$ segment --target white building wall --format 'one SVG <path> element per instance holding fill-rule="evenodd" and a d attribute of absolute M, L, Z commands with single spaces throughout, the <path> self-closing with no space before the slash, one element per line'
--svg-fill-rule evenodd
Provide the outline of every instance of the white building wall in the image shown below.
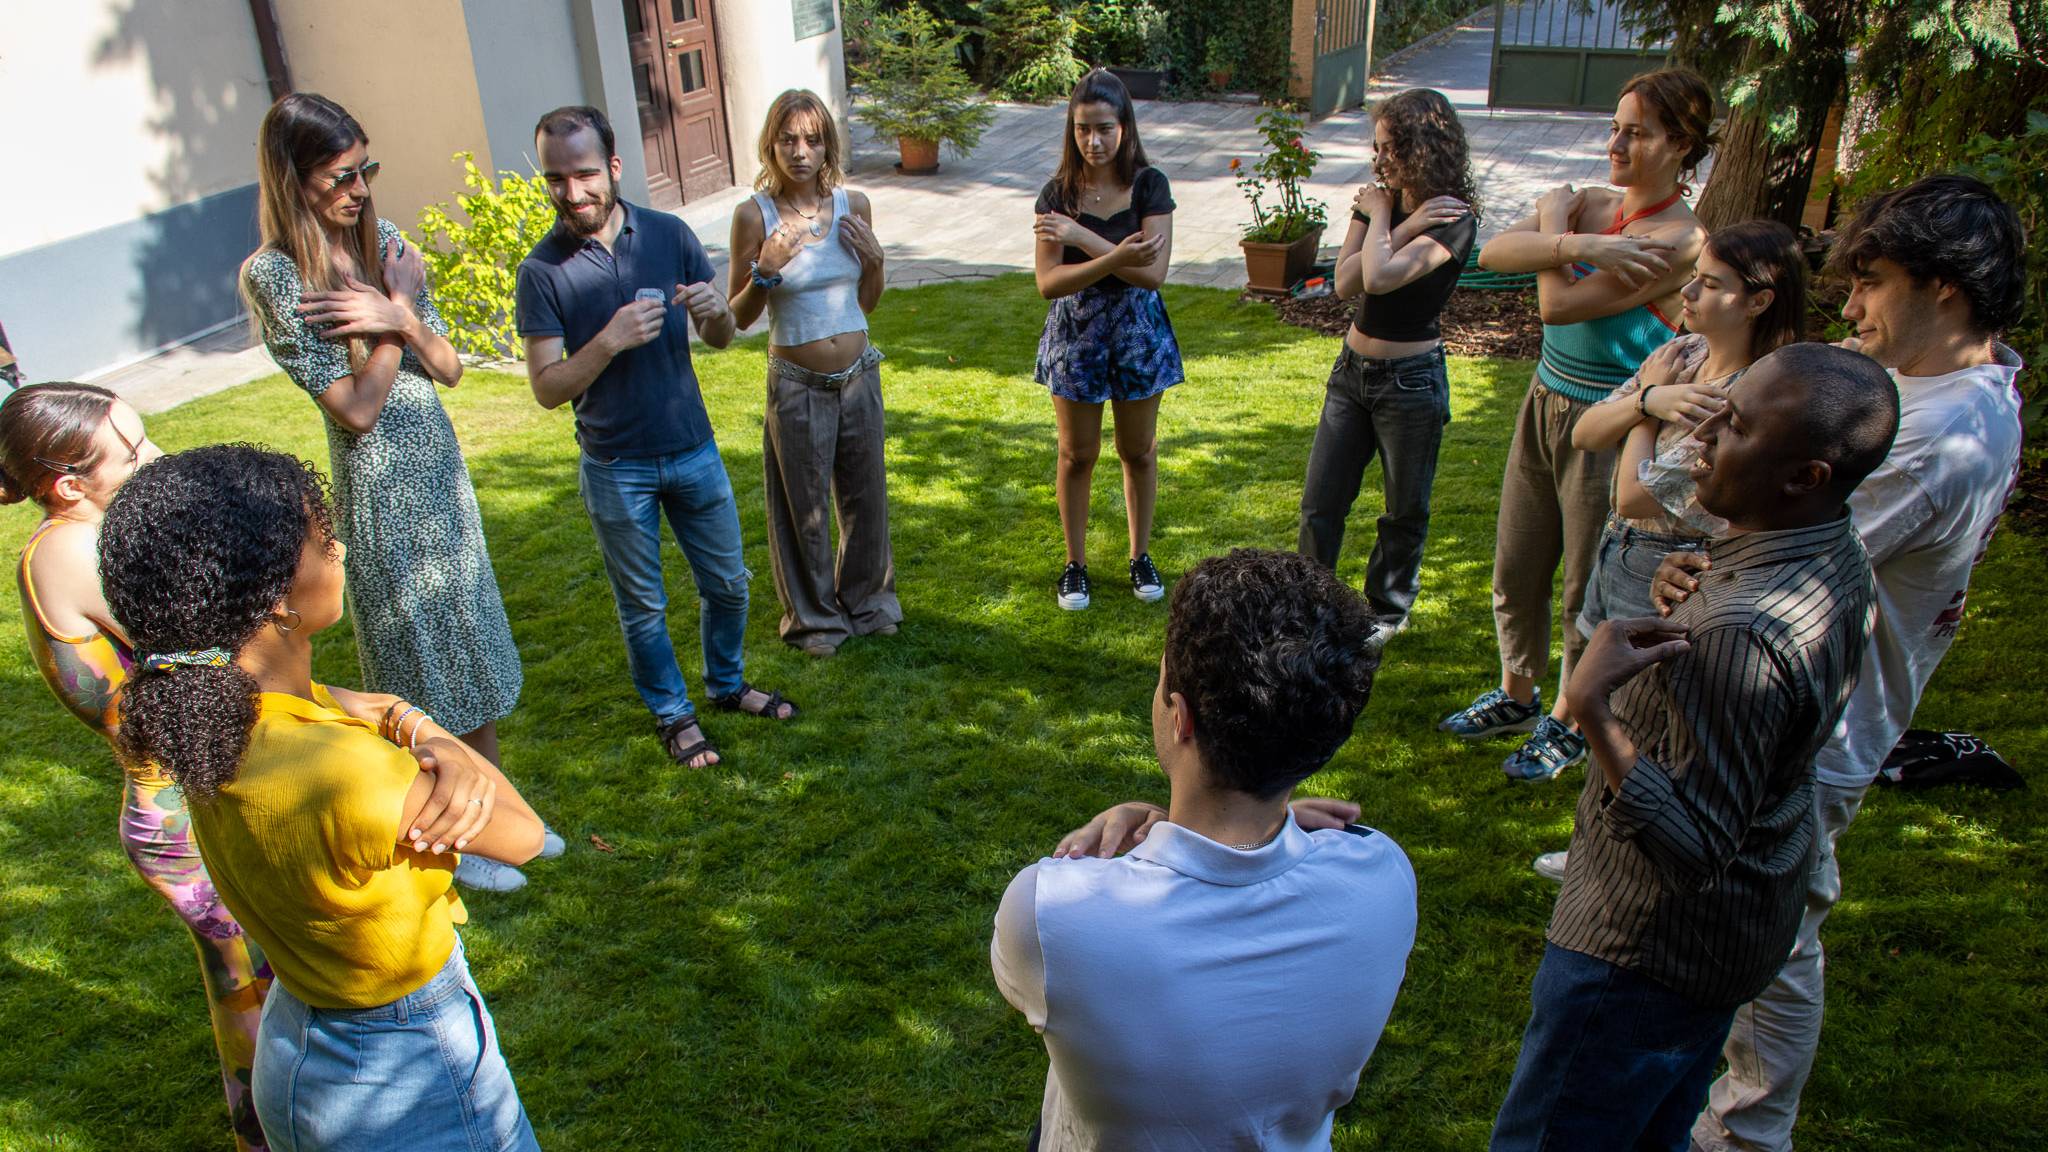
<path fill-rule="evenodd" d="M 809 88 L 823 98 L 839 120 L 842 132 L 849 131 L 843 31 L 836 13 L 833 31 L 797 41 L 790 0 L 722 0 L 716 5 L 717 39 L 735 181 L 742 188 L 750 187 L 760 168 L 756 145 L 768 108 L 776 97 L 789 88 Z"/>

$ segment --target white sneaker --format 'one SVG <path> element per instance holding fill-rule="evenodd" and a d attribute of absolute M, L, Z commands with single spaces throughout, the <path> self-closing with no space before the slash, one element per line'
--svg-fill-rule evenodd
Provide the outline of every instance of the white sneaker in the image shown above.
<path fill-rule="evenodd" d="M 1533 862 L 1533 868 L 1539 875 L 1558 883 L 1562 883 L 1565 877 L 1568 855 L 1567 851 L 1555 851 L 1539 855 Z"/>
<path fill-rule="evenodd" d="M 498 893 L 507 893 L 519 890 L 527 884 L 527 877 L 517 868 L 473 854 L 462 854 L 454 873 L 455 882 L 470 890 Z"/>
<path fill-rule="evenodd" d="M 563 838 L 551 828 L 544 824 L 544 832 L 543 845 L 535 858 L 549 860 L 561 857 L 566 852 L 566 844 Z"/>

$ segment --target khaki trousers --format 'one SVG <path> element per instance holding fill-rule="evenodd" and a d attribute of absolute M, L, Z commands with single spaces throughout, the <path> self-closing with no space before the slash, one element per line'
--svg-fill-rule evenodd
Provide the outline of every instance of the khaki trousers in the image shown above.
<path fill-rule="evenodd" d="M 1492 593 L 1499 652 L 1505 672 L 1541 682 L 1547 671 L 1552 631 L 1552 585 L 1560 560 L 1563 564 L 1564 655 L 1559 694 L 1587 641 L 1573 624 L 1581 614 L 1586 586 L 1610 504 L 1611 479 L 1617 453 L 1612 450 L 1588 454 L 1571 446 L 1573 426 L 1590 405 L 1555 393 L 1534 380 L 1519 410 L 1503 482 L 1498 518 Z"/>
<path fill-rule="evenodd" d="M 783 606 L 780 636 L 792 646 L 837 646 L 851 635 L 864 635 L 901 621 L 902 611 L 894 590 L 884 462 L 884 414 L 877 357 L 871 350 L 865 367 L 842 381 L 769 358 L 763 449 L 769 549 L 774 586 Z M 836 510 L 840 537 L 836 554 L 831 536 L 831 512 Z"/>

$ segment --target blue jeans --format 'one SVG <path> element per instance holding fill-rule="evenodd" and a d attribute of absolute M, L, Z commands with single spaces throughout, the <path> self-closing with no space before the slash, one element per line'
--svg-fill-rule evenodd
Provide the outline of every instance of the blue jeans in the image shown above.
<path fill-rule="evenodd" d="M 715 442 L 670 456 L 611 458 L 580 454 L 580 489 L 606 565 L 634 686 L 663 727 L 695 714 L 668 630 L 659 523 L 664 514 L 689 564 L 699 596 L 704 686 L 714 698 L 739 692 L 744 682 L 743 638 L 747 621 L 749 571 L 743 563 L 740 525 L 731 486 Z"/>
<path fill-rule="evenodd" d="M 1515 1072 L 1492 1133 L 1491 1152 L 1602 1152 L 1606 1150 L 1685 1150 L 1730 1029 L 1735 1007 L 1702 1006 L 1639 974 L 1595 958 L 1548 944 L 1532 986 L 1532 1015 L 1526 1029 Z"/>
<path fill-rule="evenodd" d="M 514 1152 L 538 1152 L 538 1145 L 499 1046 L 491 1016 L 470 976 L 459 939 L 443 969 L 416 991 L 387 1006 L 348 1010 L 312 1008 L 293 995 L 281 980 L 274 983 L 264 1003 L 251 1079 L 256 1110 L 272 1152 Z"/>
<path fill-rule="evenodd" d="M 1705 541 L 1695 537 L 1659 534 L 1636 529 L 1613 515 L 1609 517 L 1600 539 L 1576 627 L 1587 639 L 1604 620 L 1656 616 L 1650 593 L 1653 577 L 1664 556 L 1675 551 L 1703 551 Z"/>
<path fill-rule="evenodd" d="M 1362 590 L 1377 615 L 1405 617 L 1417 595 L 1429 520 L 1432 488 L 1444 426 L 1450 415 L 1447 373 L 1442 348 L 1392 360 L 1364 358 L 1345 346 L 1332 369 L 1304 483 L 1297 550 L 1329 568 L 1336 568 L 1348 516 L 1361 486 L 1364 471 L 1377 454 L 1382 463 L 1385 511 L 1379 518 Z"/>

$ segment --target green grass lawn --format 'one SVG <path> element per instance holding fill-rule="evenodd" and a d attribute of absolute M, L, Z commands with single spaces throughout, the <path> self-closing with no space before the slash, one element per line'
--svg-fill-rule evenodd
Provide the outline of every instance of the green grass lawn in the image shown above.
<path fill-rule="evenodd" d="M 1122 594 L 1123 515 L 1113 459 L 1099 469 L 1090 542 L 1103 585 L 1090 612 L 1057 611 L 1052 407 L 1029 375 L 1044 308 L 1024 276 L 890 293 L 875 322 L 891 414 L 891 488 L 904 632 L 817 663 L 780 645 L 764 540 L 760 443 L 763 342 L 697 360 L 740 506 L 755 584 L 749 676 L 804 705 L 791 726 L 715 714 L 708 722 L 729 763 L 696 773 L 668 763 L 629 681 L 601 562 L 576 491 L 570 414 L 537 409 L 521 376 L 474 371 L 446 400 L 465 445 L 527 677 L 522 706 L 501 725 L 508 772 L 572 845 L 519 895 L 470 897 L 469 952 L 541 1141 L 548 1148 L 1016 1148 L 1035 1114 L 1046 1068 L 1042 1043 L 997 995 L 987 968 L 991 918 L 1009 877 L 1110 801 L 1164 797 L 1147 726 L 1165 611 Z M 1511 1074 L 1555 886 L 1529 872 L 1532 856 L 1565 843 L 1581 770 L 1553 784 L 1511 784 L 1496 767 L 1510 743 L 1462 744 L 1432 726 L 1497 676 L 1488 591 L 1499 479 L 1527 363 L 1453 360 L 1453 403 L 1416 626 L 1392 644 L 1361 732 L 1305 790 L 1350 798 L 1409 852 L 1421 880 L 1420 934 L 1388 1032 L 1336 1127 L 1337 1148 L 1480 1149 Z M 1829 1020 L 1798 1135 L 1801 1149 L 2023 1149 L 2048 1145 L 2048 913 L 2041 900 L 2048 824 L 2035 793 L 1874 793 L 1841 849 L 1848 894 L 1829 924 Z M 107 748 L 54 704 L 10 623 L 0 635 L 0 1149 L 226 1148 L 225 1117 L 189 939 L 130 871 L 116 839 L 117 779 Z M 1168 288 L 1189 374 L 1161 408 L 1162 499 L 1154 554 L 1169 579 L 1229 545 L 1292 546 L 1307 451 L 1334 345 L 1216 290 Z M 1921 722 L 1979 732 L 2039 783 L 2048 636 L 2023 599 L 2048 557 L 2043 540 L 2004 532 L 1976 576 L 1968 623 L 1922 706 Z M 154 417 L 151 432 L 168 451 L 222 439 L 253 439 L 327 463 L 315 405 L 276 377 Z M 695 595 L 671 544 L 673 628 L 693 688 L 698 682 Z M 1343 575 L 1359 581 L 1379 500 L 1375 471 L 1354 515 Z M 319 642 L 316 675 L 356 683 L 352 638 L 340 627 Z M 34 518 L 19 507 L 0 517 L 0 553 L 14 557 Z"/>

